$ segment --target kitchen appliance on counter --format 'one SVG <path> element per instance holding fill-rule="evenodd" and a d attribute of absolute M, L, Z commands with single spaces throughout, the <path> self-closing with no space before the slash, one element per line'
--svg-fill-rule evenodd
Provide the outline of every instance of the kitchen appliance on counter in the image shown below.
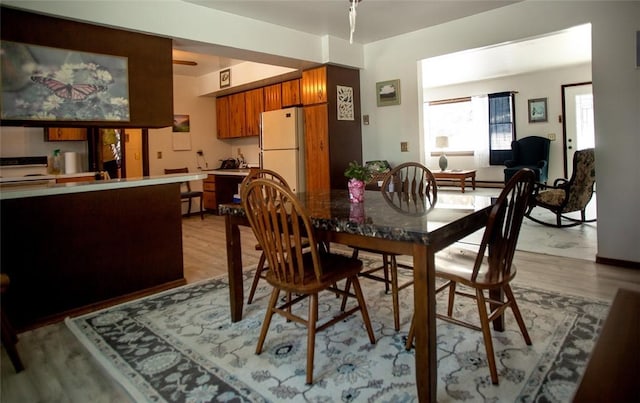
<path fill-rule="evenodd" d="M 26 156 L 24 157 L 4 157 L 0 158 L 0 183 L 4 186 L 15 186 L 28 184 L 29 185 L 35 185 L 55 183 L 55 178 L 48 174 L 48 156 Z"/>
<path fill-rule="evenodd" d="M 278 173 L 283 177 L 294 192 L 303 192 L 305 188 L 305 150 L 304 127 L 304 116 L 302 108 L 288 108 L 261 113 L 260 156 L 260 168 L 269 169 Z"/>

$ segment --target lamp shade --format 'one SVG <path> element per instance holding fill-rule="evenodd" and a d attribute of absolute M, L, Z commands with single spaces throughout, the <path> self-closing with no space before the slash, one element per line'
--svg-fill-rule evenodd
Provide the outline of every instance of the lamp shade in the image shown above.
<path fill-rule="evenodd" d="M 435 139 L 435 144 L 437 148 L 447 148 L 448 146 L 448 137 L 446 136 L 437 136 Z"/>

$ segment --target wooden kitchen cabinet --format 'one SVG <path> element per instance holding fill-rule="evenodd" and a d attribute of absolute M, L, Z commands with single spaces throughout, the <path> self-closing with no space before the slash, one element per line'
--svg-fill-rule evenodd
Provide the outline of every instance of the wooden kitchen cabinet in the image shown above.
<path fill-rule="evenodd" d="M 259 136 L 260 132 L 260 128 L 261 114 L 264 110 L 264 92 L 262 87 L 257 89 L 251 90 L 245 92 L 245 129 L 244 136 Z"/>
<path fill-rule="evenodd" d="M 264 111 L 269 111 L 281 109 L 283 107 L 282 102 L 282 83 L 276 84 L 264 87 Z"/>
<path fill-rule="evenodd" d="M 82 182 L 91 182 L 95 181 L 95 176 L 91 176 L 83 175 L 84 176 L 66 177 L 57 177 L 56 179 L 56 183 L 63 183 Z"/>
<path fill-rule="evenodd" d="M 350 162 L 355 160 L 362 163 L 362 134 L 359 117 L 361 112 L 360 103 L 360 83 L 359 70 L 327 65 L 319 69 L 314 69 L 311 75 L 303 73 L 302 83 L 303 95 L 306 88 L 319 88 L 323 86 L 324 90 L 310 91 L 316 94 L 323 92 L 326 97 L 326 102 L 317 102 L 320 98 L 313 99 L 314 104 L 304 105 L 305 123 L 306 190 L 346 189 L 348 179 L 344 177 L 344 171 Z M 337 85 L 353 87 L 353 98 L 354 120 L 337 120 L 337 89 Z M 317 72 L 325 72 L 324 79 L 318 79 Z M 312 82 L 304 81 L 311 76 Z"/>
<path fill-rule="evenodd" d="M 206 179 L 203 180 L 203 205 L 206 210 L 217 211 L 217 202 L 215 180 L 215 175 L 208 175 Z"/>
<path fill-rule="evenodd" d="M 234 94 L 228 96 L 229 100 L 229 137 L 241 137 L 245 135 L 246 131 L 246 111 L 245 92 Z"/>
<path fill-rule="evenodd" d="M 45 141 L 87 141 L 87 128 L 45 128 Z"/>
<path fill-rule="evenodd" d="M 302 103 L 305 105 L 310 105 L 320 103 L 328 102 L 327 91 L 327 66 L 320 67 L 309 70 L 303 71 L 301 84 L 302 90 Z"/>
<path fill-rule="evenodd" d="M 282 99 L 282 106 L 283 108 L 300 105 L 302 104 L 300 89 L 300 79 L 296 79 L 294 80 L 290 80 L 282 83 L 281 95 Z"/>
<path fill-rule="evenodd" d="M 216 97 L 216 116 L 217 134 L 217 138 L 222 139 L 231 137 L 230 134 L 229 118 L 230 114 L 229 103 L 229 97 L 226 96 L 222 97 Z"/>

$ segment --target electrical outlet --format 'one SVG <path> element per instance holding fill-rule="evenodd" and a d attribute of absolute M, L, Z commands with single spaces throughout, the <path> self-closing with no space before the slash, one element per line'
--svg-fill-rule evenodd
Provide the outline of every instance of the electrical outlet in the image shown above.
<path fill-rule="evenodd" d="M 547 135 L 549 140 L 551 141 L 555 141 L 556 139 L 556 134 L 554 133 L 550 133 Z"/>
<path fill-rule="evenodd" d="M 408 142 L 401 142 L 400 145 L 401 148 L 401 152 L 408 152 Z"/>
<path fill-rule="evenodd" d="M 163 152 L 159 151 L 157 153 L 157 159 L 162 159 L 162 153 Z"/>
<path fill-rule="evenodd" d="M 198 150 L 197 153 L 197 155 L 202 156 L 203 156 L 203 150 Z"/>

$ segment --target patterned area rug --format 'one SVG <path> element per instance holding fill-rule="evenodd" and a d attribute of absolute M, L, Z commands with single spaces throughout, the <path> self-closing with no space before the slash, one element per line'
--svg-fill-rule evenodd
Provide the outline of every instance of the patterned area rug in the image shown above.
<path fill-rule="evenodd" d="M 261 356 L 254 353 L 270 289 L 263 282 L 252 305 L 245 306 L 243 321 L 230 323 L 226 277 L 183 287 L 80 317 L 67 319 L 67 326 L 137 401 L 200 402 L 221 401 L 230 402 L 295 401 L 328 402 L 345 401 L 406 402 L 417 401 L 414 368 L 414 351 L 405 351 L 404 346 L 412 312 L 412 289 L 401 291 L 402 331 L 393 330 L 391 296 L 384 294 L 383 284 L 362 279 L 377 342 L 374 346 L 369 343 L 360 315 L 356 315 L 318 334 L 316 340 L 313 385 L 305 385 L 306 329 L 298 324 L 274 316 Z M 506 332 L 493 334 L 500 382 L 499 387 L 491 384 L 481 332 L 437 321 L 438 366 L 438 401 L 491 402 L 503 401 L 568 402 L 573 395 L 608 310 L 606 303 L 519 287 L 513 287 L 533 342 L 527 347 L 509 310 L 506 315 Z M 468 318 L 477 318 L 475 303 L 465 298 L 457 298 L 455 313 Z M 325 293 L 319 307 L 321 319 L 339 309 L 340 299 Z M 439 295 L 438 310 L 446 308 L 446 295 Z M 253 274 L 246 272 L 244 284 L 248 286 Z"/>

